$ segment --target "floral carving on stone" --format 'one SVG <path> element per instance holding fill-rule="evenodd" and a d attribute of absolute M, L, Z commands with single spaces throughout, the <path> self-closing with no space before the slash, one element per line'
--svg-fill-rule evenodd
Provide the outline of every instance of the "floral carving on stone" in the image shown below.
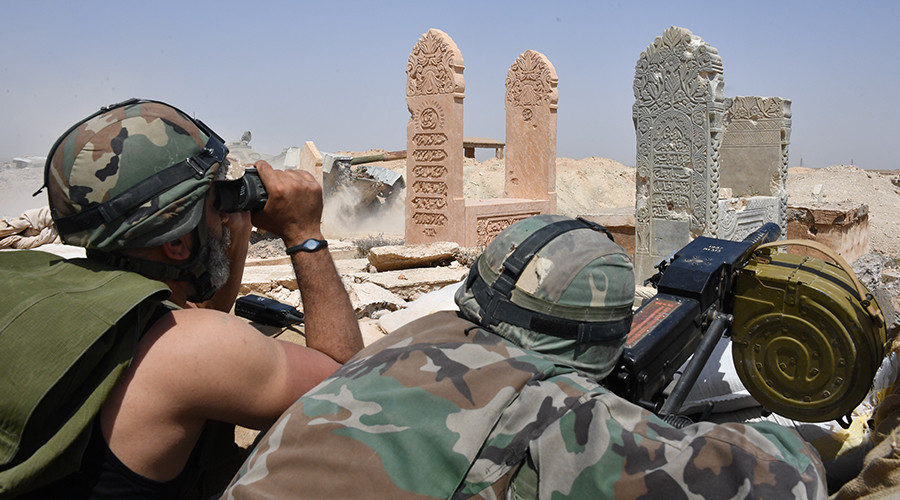
<path fill-rule="evenodd" d="M 436 29 L 431 29 L 418 40 L 411 53 L 407 65 L 407 96 L 432 95 L 438 95 L 460 93 L 464 91 L 463 71 L 464 67 L 463 59 L 460 52 L 455 43 L 446 33 Z"/>
<path fill-rule="evenodd" d="M 482 217 L 478 218 L 476 224 L 477 246 L 485 246 L 497 236 L 502 231 L 514 223 L 539 214 L 538 212 Z"/>
<path fill-rule="evenodd" d="M 786 105 L 784 99 L 776 97 L 751 97 L 744 96 L 733 98 L 726 120 L 735 119 L 751 119 L 756 120 L 766 118 L 782 118 L 786 117 Z M 789 118 L 789 110 L 787 114 Z"/>
<path fill-rule="evenodd" d="M 546 57 L 542 54 L 533 50 L 528 50 L 517 58 L 511 67 L 506 78 L 506 101 L 508 105 L 529 107 L 538 106 L 549 106 L 555 108 L 558 102 L 558 92 L 557 88 L 558 80 L 555 69 Z M 530 118 L 523 116 L 526 121 Z"/>

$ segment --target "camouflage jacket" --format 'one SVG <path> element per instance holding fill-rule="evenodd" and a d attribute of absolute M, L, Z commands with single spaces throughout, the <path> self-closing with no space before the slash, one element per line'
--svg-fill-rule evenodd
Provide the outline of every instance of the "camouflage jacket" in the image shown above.
<path fill-rule="evenodd" d="M 262 439 L 225 493 L 225 498 L 502 498 L 510 495 L 517 498 L 824 498 L 824 471 L 816 452 L 792 431 L 769 423 L 747 425 L 698 423 L 679 430 L 602 388 L 595 382 L 528 350 L 524 350 L 448 311 L 423 318 L 374 343 L 290 407 Z"/>

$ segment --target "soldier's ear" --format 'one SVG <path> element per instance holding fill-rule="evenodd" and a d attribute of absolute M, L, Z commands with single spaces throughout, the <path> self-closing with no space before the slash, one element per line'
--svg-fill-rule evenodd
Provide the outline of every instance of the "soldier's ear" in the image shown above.
<path fill-rule="evenodd" d="M 162 245 L 161 247 L 169 259 L 176 261 L 184 261 L 190 258 L 193 243 L 191 233 L 189 233 Z"/>

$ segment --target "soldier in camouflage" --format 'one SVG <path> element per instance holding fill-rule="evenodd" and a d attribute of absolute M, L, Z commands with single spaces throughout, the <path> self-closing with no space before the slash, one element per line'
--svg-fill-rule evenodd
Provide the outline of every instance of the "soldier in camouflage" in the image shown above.
<path fill-rule="evenodd" d="M 226 211 L 216 200 L 217 189 L 243 172 L 243 166 L 230 164 L 223 140 L 201 122 L 165 103 L 135 99 L 104 108 L 73 126 L 52 146 L 44 173 L 53 220 L 64 242 L 84 247 L 89 258 L 66 261 L 38 251 L 4 253 L 0 258 L 0 288 L 17 292 L 0 299 L 0 423 L 0 498 L 26 493 L 36 498 L 174 498 L 194 486 L 190 483 L 207 458 L 215 458 L 203 437 L 214 421 L 266 429 L 297 398 L 325 378 L 362 347 L 358 323 L 325 244 L 321 231 L 322 193 L 311 174 L 301 171 L 277 171 L 263 161 L 254 164 L 269 195 L 265 207 L 251 213 Z M 266 337 L 243 320 L 228 314 L 237 295 L 248 249 L 251 223 L 284 239 L 297 275 L 304 304 L 307 347 Z M 17 408 L 16 386 L 42 397 L 32 413 Z M 75 363 L 72 369 L 42 385 L 34 381 L 63 363 Z M 45 311 L 42 321 L 14 323 L 25 311 Z M 67 348 L 75 334 L 84 336 L 85 355 Z M 10 366 L 22 366 L 31 375 L 20 385 Z M 238 466 L 237 462 L 213 492 L 221 491 Z M 39 275 L 40 294 L 27 293 Z M 65 283 L 71 290 L 57 290 L 64 276 L 76 276 Z M 31 352 L 35 359 L 17 358 L 15 352 Z M 103 291 L 101 304 L 90 300 Z M 233 426 L 225 441 L 233 444 Z M 137 298 L 133 290 L 147 290 Z"/>
<path fill-rule="evenodd" d="M 825 496 L 824 471 L 816 451 L 791 430 L 767 423 L 749 425 L 697 423 L 679 429 L 604 389 L 600 384 L 620 354 L 630 325 L 635 280 L 629 256 L 596 225 L 560 216 L 542 215 L 513 224 L 489 244 L 455 297 L 460 312 L 438 312 L 408 324 L 366 348 L 290 408 L 262 438 L 222 498 L 820 498 Z"/>

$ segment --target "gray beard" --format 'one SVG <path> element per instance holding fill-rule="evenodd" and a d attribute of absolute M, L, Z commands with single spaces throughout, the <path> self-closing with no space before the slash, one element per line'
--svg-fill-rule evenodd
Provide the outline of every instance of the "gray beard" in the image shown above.
<path fill-rule="evenodd" d="M 223 225 L 221 239 L 217 239 L 211 238 L 208 240 L 209 250 L 205 264 L 207 271 L 210 275 L 212 287 L 217 290 L 221 288 L 227 281 L 230 275 L 230 265 L 228 257 L 228 250 L 231 244 L 230 230 Z"/>

